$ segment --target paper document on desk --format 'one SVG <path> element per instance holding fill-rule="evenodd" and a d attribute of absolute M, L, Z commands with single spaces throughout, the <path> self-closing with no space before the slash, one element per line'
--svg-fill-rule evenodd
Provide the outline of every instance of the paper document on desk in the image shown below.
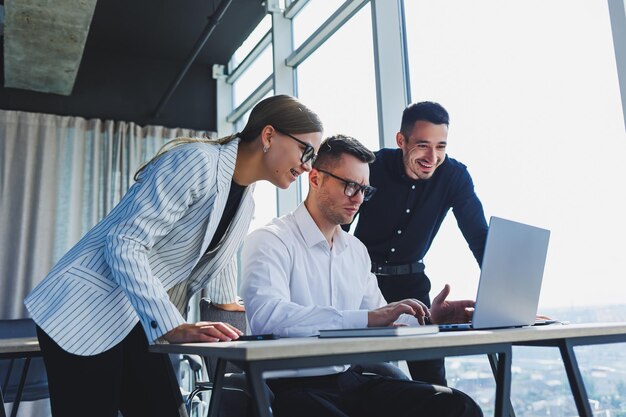
<path fill-rule="evenodd" d="M 319 338 L 359 337 L 369 337 L 392 336 L 406 336 L 438 333 L 439 329 L 438 326 L 432 325 L 421 325 L 417 326 L 396 326 L 376 327 L 337 329 L 320 330 Z"/>

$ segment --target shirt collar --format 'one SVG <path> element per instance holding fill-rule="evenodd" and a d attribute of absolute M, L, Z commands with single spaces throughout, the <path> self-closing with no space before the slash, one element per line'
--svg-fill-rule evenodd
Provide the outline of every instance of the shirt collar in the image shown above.
<path fill-rule="evenodd" d="M 311 216 L 303 201 L 293 213 L 297 225 L 306 244 L 309 248 L 322 243 L 328 246 L 328 242 Z M 342 251 L 346 248 L 348 244 L 343 231 L 340 227 L 337 227 L 333 239 L 333 250 Z"/>

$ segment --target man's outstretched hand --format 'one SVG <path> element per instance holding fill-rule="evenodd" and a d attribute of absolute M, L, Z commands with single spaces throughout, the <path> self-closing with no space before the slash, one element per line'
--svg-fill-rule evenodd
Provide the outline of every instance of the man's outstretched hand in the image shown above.
<path fill-rule="evenodd" d="M 450 292 L 450 285 L 446 283 L 441 292 L 434 298 L 430 310 L 432 324 L 463 323 L 468 322 L 471 320 L 475 303 L 473 300 L 467 300 L 447 301 L 446 299 Z"/>

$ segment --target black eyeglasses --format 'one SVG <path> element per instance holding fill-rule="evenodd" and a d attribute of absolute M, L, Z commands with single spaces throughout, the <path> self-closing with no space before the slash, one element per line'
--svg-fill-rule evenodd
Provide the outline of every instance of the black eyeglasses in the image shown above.
<path fill-rule="evenodd" d="M 372 197 L 376 190 L 376 188 L 368 185 L 361 185 L 353 181 L 350 181 L 335 175 L 327 171 L 318 168 L 317 170 L 330 176 L 344 183 L 345 185 L 344 194 L 349 197 L 353 197 L 357 192 L 361 191 L 363 194 L 363 200 L 368 201 Z"/>
<path fill-rule="evenodd" d="M 302 141 L 294 136 L 288 133 L 282 131 L 275 128 L 276 131 L 291 138 L 292 139 L 305 146 L 301 158 L 301 162 L 304 164 L 310 161 L 311 166 L 313 165 L 317 156 L 313 146 L 307 143 Z"/>

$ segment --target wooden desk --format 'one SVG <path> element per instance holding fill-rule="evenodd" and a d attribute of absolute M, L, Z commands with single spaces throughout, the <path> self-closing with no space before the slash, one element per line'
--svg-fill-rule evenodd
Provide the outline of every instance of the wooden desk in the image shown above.
<path fill-rule="evenodd" d="M 495 415 L 499 417 L 508 415 L 508 408 L 510 393 L 511 343 L 504 337 L 489 331 L 479 332 L 455 332 L 426 335 L 393 337 L 348 338 L 340 339 L 296 338 L 262 341 L 215 343 L 197 343 L 162 345 L 151 346 L 151 351 L 165 353 L 184 353 L 218 357 L 218 363 L 210 407 L 210 416 L 217 416 L 226 361 L 231 361 L 245 370 L 251 394 L 262 417 L 272 416 L 266 386 L 263 382 L 263 371 L 306 368 L 353 363 L 379 362 L 393 360 L 418 360 L 461 355 L 484 354 L 498 354 L 498 363 L 496 375 L 496 400 Z"/>
<path fill-rule="evenodd" d="M 465 332 L 450 332 L 428 335 L 380 338 L 357 338 L 337 339 L 293 338 L 265 341 L 155 345 L 151 347 L 151 351 L 165 353 L 186 353 L 217 357 L 219 361 L 214 383 L 214 391 L 211 397 L 210 416 L 217 416 L 226 361 L 230 361 L 242 367 L 246 373 L 251 393 L 262 417 L 271 417 L 271 408 L 262 375 L 264 371 L 313 367 L 353 363 L 376 362 L 394 360 L 417 360 L 448 356 L 457 356 L 479 354 L 497 354 L 496 379 L 496 398 L 495 417 L 509 416 L 511 373 L 511 345 L 554 346 L 560 348 L 571 386 L 581 416 L 592 417 L 585 390 L 572 347 L 578 345 L 626 342 L 626 323 L 596 323 L 575 325 L 553 325 L 513 329 L 481 330 Z"/>
<path fill-rule="evenodd" d="M 5 339 L 0 339 L 0 360 L 24 358 L 25 362 L 16 393 L 16 397 L 13 403 L 11 416 L 14 417 L 17 412 L 19 403 L 20 402 L 30 363 L 32 357 L 36 357 L 41 355 L 37 338 L 33 337 L 27 338 Z M 6 417 L 4 406 L 4 397 L 0 388 L 0 417 Z"/>

